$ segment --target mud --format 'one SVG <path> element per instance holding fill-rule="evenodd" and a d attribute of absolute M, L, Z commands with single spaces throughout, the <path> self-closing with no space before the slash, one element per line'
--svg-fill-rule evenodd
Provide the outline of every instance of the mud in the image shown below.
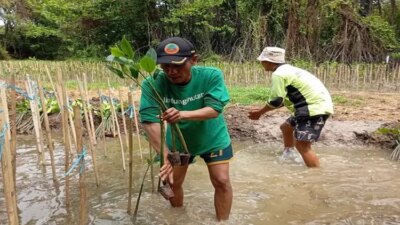
<path fill-rule="evenodd" d="M 400 102 L 398 93 L 351 92 L 341 92 L 333 92 L 332 96 L 340 100 L 335 102 L 335 114 L 329 118 L 322 132 L 321 137 L 316 145 L 345 146 L 353 146 L 374 145 L 385 148 L 394 148 L 396 138 L 392 135 L 383 135 L 376 130 L 383 127 L 400 129 Z M 231 137 L 236 140 L 246 141 L 251 140 L 257 143 L 277 142 L 281 142 L 282 138 L 279 127 L 291 114 L 284 108 L 269 112 L 257 121 L 253 121 L 247 118 L 248 111 L 253 107 L 261 107 L 261 105 L 257 106 L 244 106 L 235 104 L 231 104 L 226 107 L 224 114 L 227 122 Z M 61 118 L 60 114 L 54 114 L 49 116 L 51 129 L 56 130 L 61 130 Z M 99 98 L 92 95 L 91 102 L 95 107 L 99 105 Z M 95 126 L 99 125 L 101 118 L 95 117 Z M 135 105 L 138 104 L 139 95 L 135 93 Z M 122 129 L 122 119 L 120 115 L 119 120 Z M 26 129 L 25 131 L 19 133 L 27 133 Z M 105 135 L 112 136 L 110 133 Z"/>
<path fill-rule="evenodd" d="M 363 145 L 378 145 L 387 148 L 393 147 L 394 139 L 387 135 L 383 135 L 376 132 L 378 128 L 387 126 L 387 123 L 382 121 L 362 120 L 356 121 L 338 120 L 333 117 L 329 118 L 322 132 L 318 145 L 327 145 L 341 147 Z M 257 121 L 253 121 L 247 118 L 247 114 L 251 107 L 232 106 L 226 110 L 226 118 L 231 136 L 232 138 L 244 141 L 252 140 L 257 143 L 277 142 L 281 142 L 282 138 L 281 132 L 279 127 L 290 115 L 289 113 L 280 111 L 268 113 Z"/>
<path fill-rule="evenodd" d="M 393 148 L 396 144 L 394 135 L 377 133 L 378 128 L 393 128 L 400 129 L 400 100 L 398 93 L 351 92 L 332 92 L 333 97 L 345 99 L 335 103 L 335 114 L 329 118 L 323 130 L 317 145 L 327 145 L 341 147 L 349 147 L 356 146 L 373 145 L 384 148 Z M 252 140 L 257 143 L 276 142 L 281 142 L 282 138 L 281 132 L 279 127 L 291 114 L 284 108 L 269 112 L 256 121 L 253 121 L 247 118 L 248 111 L 253 107 L 261 107 L 259 106 L 245 106 L 233 105 L 226 108 L 225 115 L 232 138 L 240 140 Z"/>

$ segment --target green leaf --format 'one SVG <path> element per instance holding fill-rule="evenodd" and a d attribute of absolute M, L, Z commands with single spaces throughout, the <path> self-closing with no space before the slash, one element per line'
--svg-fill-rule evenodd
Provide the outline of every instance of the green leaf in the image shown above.
<path fill-rule="evenodd" d="M 151 48 L 147 51 L 146 55 L 148 56 L 156 62 L 157 60 L 157 54 L 154 48 Z"/>
<path fill-rule="evenodd" d="M 124 75 L 122 71 L 109 65 L 106 65 L 107 68 L 111 71 L 116 74 L 121 78 L 124 78 Z"/>
<path fill-rule="evenodd" d="M 150 56 L 146 55 L 140 60 L 140 65 L 142 68 L 144 70 L 149 73 L 153 72 L 156 67 L 156 61 L 153 60 Z"/>
<path fill-rule="evenodd" d="M 120 57 L 125 55 L 123 51 L 122 51 L 117 47 L 111 47 L 110 50 L 112 55 L 116 57 Z"/>
<path fill-rule="evenodd" d="M 133 60 L 131 59 L 129 59 L 125 57 L 119 57 L 120 60 L 125 62 L 126 64 L 131 63 L 133 63 Z"/>
<path fill-rule="evenodd" d="M 121 68 L 121 70 L 122 70 L 124 74 L 129 74 L 130 72 L 129 67 L 126 65 L 120 64 Z"/>
<path fill-rule="evenodd" d="M 130 67 L 129 68 L 131 77 L 135 79 L 138 79 L 139 74 L 139 70 L 138 70 L 132 66 Z"/>
<path fill-rule="evenodd" d="M 111 62 L 113 62 L 115 58 L 115 56 L 111 54 L 112 55 L 110 55 L 106 57 L 106 61 Z"/>
<path fill-rule="evenodd" d="M 119 64 L 124 65 L 128 64 L 128 61 L 124 59 L 127 59 L 123 57 L 115 57 L 112 62 L 115 62 Z"/>
<path fill-rule="evenodd" d="M 130 59 L 132 59 L 134 55 L 134 51 L 133 51 L 132 47 L 128 41 L 125 37 L 125 35 L 121 41 L 121 42 L 120 46 L 123 53 Z"/>

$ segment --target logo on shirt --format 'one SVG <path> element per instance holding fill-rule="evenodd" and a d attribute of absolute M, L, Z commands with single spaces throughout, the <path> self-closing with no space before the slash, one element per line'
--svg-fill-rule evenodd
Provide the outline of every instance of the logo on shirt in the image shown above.
<path fill-rule="evenodd" d="M 164 97 L 164 103 L 168 104 L 170 103 L 174 105 L 186 105 L 190 102 L 200 99 L 204 96 L 204 93 L 200 93 L 193 96 L 189 97 L 185 99 L 177 99 Z"/>

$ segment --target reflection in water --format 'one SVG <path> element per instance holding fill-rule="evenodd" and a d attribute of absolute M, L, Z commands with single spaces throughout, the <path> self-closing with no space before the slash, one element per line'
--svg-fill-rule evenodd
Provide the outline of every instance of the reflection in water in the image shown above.
<path fill-rule="evenodd" d="M 330 149 L 319 146 L 317 152 L 320 157 L 322 167 L 318 169 L 308 169 L 303 164 L 285 163 L 278 160 L 281 150 L 279 146 L 266 144 L 234 143 L 235 158 L 231 163 L 231 176 L 234 193 L 234 200 L 230 221 L 219 224 L 251 224 L 255 225 L 276 224 L 400 224 L 400 218 L 400 180 L 398 163 L 388 160 L 389 154 L 383 150 L 363 149 Z M 77 224 L 79 205 L 78 175 L 71 176 L 72 198 L 70 213 L 65 207 L 64 183 L 62 179 L 64 170 L 63 147 L 57 142 L 55 155 L 57 172 L 61 185 L 58 191 L 53 185 L 50 163 L 44 173 L 38 166 L 33 137 L 24 137 L 24 144 L 20 143 L 18 150 L 17 188 L 18 204 L 21 224 Z M 151 193 L 150 177 L 145 185 L 145 191 L 142 197 L 136 224 L 216 224 L 213 200 L 213 189 L 208 177 L 207 169 L 200 157 L 195 164 L 191 165 L 184 184 L 185 196 L 184 208 L 172 208 L 160 195 Z M 96 186 L 90 158 L 86 161 L 87 169 L 87 184 L 91 224 L 109 225 L 116 224 L 131 224 L 130 217 L 126 214 L 128 190 L 128 171 L 123 172 L 118 140 L 109 139 L 107 144 L 108 148 L 107 157 L 104 156 L 101 141 L 98 148 L 98 163 L 100 187 Z M 139 151 L 136 151 L 134 159 L 134 198 L 132 202 L 134 207 L 142 175 L 146 167 L 145 162 L 140 161 Z M 4 199 L 0 197 L 0 224 L 7 224 Z M 3 192 L 2 180 L 0 175 L 1 197 Z"/>

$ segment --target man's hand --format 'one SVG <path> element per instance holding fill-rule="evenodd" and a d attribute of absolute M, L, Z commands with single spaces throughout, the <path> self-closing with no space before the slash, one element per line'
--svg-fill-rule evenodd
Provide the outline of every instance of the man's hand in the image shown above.
<path fill-rule="evenodd" d="M 162 114 L 161 119 L 167 122 L 168 123 L 174 123 L 179 122 L 182 118 L 182 112 L 174 108 L 169 108 Z"/>
<path fill-rule="evenodd" d="M 164 165 L 160 168 L 160 172 L 159 175 L 161 179 L 163 182 L 166 181 L 171 184 L 173 184 L 173 168 L 171 164 L 167 158 L 166 156 L 164 159 Z"/>
<path fill-rule="evenodd" d="M 265 113 L 264 110 L 264 108 L 253 108 L 249 111 L 248 115 L 248 118 L 252 120 L 258 120 L 261 116 L 261 115 Z"/>

